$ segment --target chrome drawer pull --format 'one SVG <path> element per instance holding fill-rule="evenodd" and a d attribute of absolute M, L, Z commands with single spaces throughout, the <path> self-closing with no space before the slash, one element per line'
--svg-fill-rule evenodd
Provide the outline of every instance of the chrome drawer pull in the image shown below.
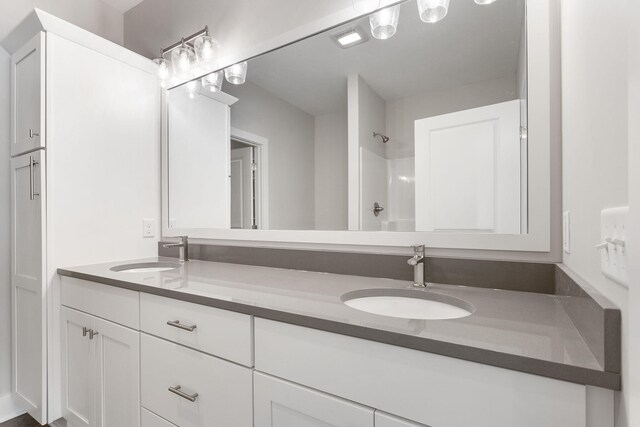
<path fill-rule="evenodd" d="M 167 325 L 174 327 L 191 332 L 193 332 L 197 327 L 197 325 L 185 325 L 181 324 L 179 320 L 174 320 L 176 321 L 167 321 Z"/>
<path fill-rule="evenodd" d="M 83 336 L 85 336 L 85 338 L 90 330 L 89 328 L 85 327 L 83 327 Z"/>
<path fill-rule="evenodd" d="M 29 129 L 29 138 L 33 138 L 37 136 L 40 136 L 40 134 L 36 132 L 33 131 L 33 129 Z"/>
<path fill-rule="evenodd" d="M 95 335 L 97 335 L 100 333 L 97 331 L 95 331 L 91 329 L 89 331 L 89 339 L 93 339 Z"/>
<path fill-rule="evenodd" d="M 194 393 L 193 395 L 190 395 L 182 391 L 181 390 L 181 386 L 179 385 L 177 386 L 168 388 L 169 391 L 183 398 L 192 402 L 195 402 L 197 397 L 198 397 L 198 393 Z"/>

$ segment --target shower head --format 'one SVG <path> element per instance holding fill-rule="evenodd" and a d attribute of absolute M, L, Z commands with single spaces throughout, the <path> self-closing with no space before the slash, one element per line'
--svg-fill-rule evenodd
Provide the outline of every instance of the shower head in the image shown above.
<path fill-rule="evenodd" d="M 373 138 L 378 137 L 378 136 L 381 137 L 383 143 L 387 143 L 388 142 L 390 138 L 389 137 L 382 134 L 374 131 L 373 134 Z"/>

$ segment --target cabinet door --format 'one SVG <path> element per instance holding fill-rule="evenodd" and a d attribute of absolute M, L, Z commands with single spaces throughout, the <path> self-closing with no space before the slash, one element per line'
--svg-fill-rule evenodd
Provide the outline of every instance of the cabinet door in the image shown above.
<path fill-rule="evenodd" d="M 12 99 L 12 124 L 11 155 L 13 156 L 44 147 L 44 142 L 45 74 L 44 48 L 45 33 L 41 32 L 24 46 L 12 55 L 12 83 L 11 87 Z"/>
<path fill-rule="evenodd" d="M 254 372 L 254 427 L 374 427 L 374 413 L 373 409 L 350 402 L 256 372 Z"/>
<path fill-rule="evenodd" d="M 376 410 L 375 415 L 375 427 L 429 427 L 422 424 L 416 423 L 387 414 Z"/>
<path fill-rule="evenodd" d="M 61 311 L 62 326 L 61 331 L 62 357 L 62 397 L 63 417 L 75 427 L 89 427 L 95 425 L 96 367 L 95 343 L 91 340 L 89 332 L 93 327 L 94 318 L 89 315 L 64 307 Z"/>
<path fill-rule="evenodd" d="M 96 346 L 98 383 L 96 407 L 97 414 L 95 427 L 139 427 L 140 423 L 140 340 L 138 332 L 102 319 L 95 318 L 93 330 L 98 334 L 93 336 Z"/>
<path fill-rule="evenodd" d="M 14 398 L 26 408 L 31 416 L 41 422 L 45 422 L 46 406 L 46 383 L 45 379 L 46 367 L 46 307 L 44 269 L 44 249 L 43 239 L 45 224 L 43 213 L 44 199 L 40 194 L 44 188 L 44 173 L 43 168 L 45 156 L 42 150 L 11 159 L 11 275 L 12 303 L 12 390 Z"/>

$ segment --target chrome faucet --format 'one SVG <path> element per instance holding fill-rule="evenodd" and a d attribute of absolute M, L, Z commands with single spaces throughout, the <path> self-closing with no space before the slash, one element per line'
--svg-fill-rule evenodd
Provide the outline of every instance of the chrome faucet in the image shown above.
<path fill-rule="evenodd" d="M 413 246 L 414 251 L 414 256 L 407 261 L 408 264 L 414 267 L 414 280 L 413 287 L 426 287 L 427 285 L 425 281 L 424 275 L 425 265 L 424 267 L 425 259 L 425 245 L 417 245 Z"/>
<path fill-rule="evenodd" d="M 165 248 L 169 248 L 178 247 L 179 249 L 179 262 L 185 262 L 189 260 L 188 253 L 188 236 L 179 236 L 180 241 L 176 243 L 162 242 L 162 246 Z"/>

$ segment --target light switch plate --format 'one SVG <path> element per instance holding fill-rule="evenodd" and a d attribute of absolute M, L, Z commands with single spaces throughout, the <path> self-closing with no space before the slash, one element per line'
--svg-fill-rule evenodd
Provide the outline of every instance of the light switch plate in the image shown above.
<path fill-rule="evenodd" d="M 601 243 L 599 246 L 601 253 L 601 266 L 602 272 L 606 277 L 628 288 L 629 281 L 627 267 L 627 229 L 628 207 L 615 208 L 605 209 L 601 211 Z"/>
<path fill-rule="evenodd" d="M 563 251 L 568 254 L 570 253 L 570 211 L 565 211 L 563 214 Z"/>
<path fill-rule="evenodd" d="M 143 237 L 147 238 L 154 237 L 155 233 L 154 234 L 155 226 L 155 219 L 151 218 L 147 218 L 143 219 Z"/>

